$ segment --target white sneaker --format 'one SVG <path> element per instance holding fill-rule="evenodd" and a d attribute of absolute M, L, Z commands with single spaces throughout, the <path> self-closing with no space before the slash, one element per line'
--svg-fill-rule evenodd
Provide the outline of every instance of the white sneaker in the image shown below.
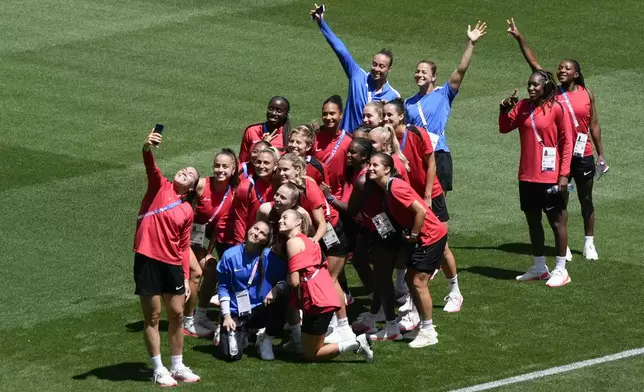
<path fill-rule="evenodd" d="M 196 383 L 200 381 L 200 377 L 193 372 L 189 367 L 183 365 L 179 368 L 171 371 L 171 374 L 174 379 L 180 381 L 187 383 Z"/>
<path fill-rule="evenodd" d="M 359 334 L 364 333 L 373 333 L 377 332 L 377 327 L 376 329 L 375 323 L 376 315 L 372 315 L 372 314 L 368 312 L 363 312 L 365 313 L 360 314 L 356 320 L 351 325 L 351 327 L 354 332 Z"/>
<path fill-rule="evenodd" d="M 220 303 L 218 294 L 216 294 L 210 298 L 210 303 L 216 306 L 220 306 Z"/>
<path fill-rule="evenodd" d="M 546 283 L 546 287 L 559 287 L 568 284 L 571 280 L 567 270 L 564 268 L 555 268 L 552 273 L 550 279 Z"/>
<path fill-rule="evenodd" d="M 410 293 L 406 293 L 404 297 L 405 301 L 398 309 L 399 313 L 405 313 L 411 311 L 414 307 L 412 299 Z"/>
<path fill-rule="evenodd" d="M 367 363 L 371 363 L 374 361 L 374 357 L 371 340 L 367 338 L 368 337 L 364 334 L 357 336 L 356 340 L 359 344 L 359 348 L 355 352 L 361 354 L 364 356 Z"/>
<path fill-rule="evenodd" d="M 460 311 L 463 301 L 463 297 L 460 293 L 458 294 L 451 293 L 444 298 L 445 304 L 443 310 L 450 313 L 455 313 Z"/>
<path fill-rule="evenodd" d="M 354 340 L 357 338 L 351 327 L 347 326 L 345 327 L 336 327 L 331 334 L 326 336 L 324 340 L 325 345 L 326 344 L 339 343 L 343 341 Z"/>
<path fill-rule="evenodd" d="M 221 329 L 220 325 L 216 325 L 213 335 L 213 343 L 215 346 L 219 346 L 220 344 L 220 329 Z"/>
<path fill-rule="evenodd" d="M 550 274 L 547 265 L 544 270 L 537 269 L 534 265 L 525 273 L 516 277 L 516 280 L 520 282 L 529 281 L 550 279 Z"/>
<path fill-rule="evenodd" d="M 566 253 L 565 257 L 567 262 L 569 262 L 573 260 L 573 256 L 571 251 L 569 247 L 567 247 Z"/>
<path fill-rule="evenodd" d="M 184 318 L 184 335 L 195 337 L 207 337 L 213 334 L 214 328 L 214 324 L 210 320 L 204 321 L 206 320 L 199 320 L 195 317 L 189 321 Z M 210 322 L 213 327 L 213 329 L 207 328 L 197 321 L 205 322 L 204 323 Z"/>
<path fill-rule="evenodd" d="M 178 385 L 177 381 L 173 378 L 170 372 L 164 366 L 162 368 L 155 370 L 153 374 L 153 382 L 160 385 L 162 387 L 174 387 Z"/>
<path fill-rule="evenodd" d="M 258 353 L 263 361 L 264 360 L 271 361 L 275 359 L 273 349 L 272 339 L 267 338 L 265 334 L 260 334 L 262 335 L 258 335 L 258 341 L 256 344 Z"/>
<path fill-rule="evenodd" d="M 420 348 L 439 343 L 437 337 L 438 335 L 434 328 L 431 331 L 419 330 L 414 340 L 407 345 L 411 348 Z"/>
<path fill-rule="evenodd" d="M 586 260 L 598 260 L 598 254 L 594 245 L 595 244 L 586 244 L 584 247 L 583 256 L 584 256 Z"/>
<path fill-rule="evenodd" d="M 405 313 L 399 320 L 400 332 L 404 334 L 412 331 L 416 329 L 420 322 L 419 315 L 415 309 L 414 309 Z"/>
<path fill-rule="evenodd" d="M 383 327 L 377 332 L 374 334 L 372 334 L 368 337 L 373 341 L 378 341 L 399 340 L 403 339 L 402 333 L 401 335 L 400 327 L 398 323 L 391 325 L 388 322 L 387 325 Z"/>

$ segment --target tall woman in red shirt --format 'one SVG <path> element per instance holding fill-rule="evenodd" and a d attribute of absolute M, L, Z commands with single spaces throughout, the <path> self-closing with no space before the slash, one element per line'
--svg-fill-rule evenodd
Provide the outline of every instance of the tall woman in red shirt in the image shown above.
<path fill-rule="evenodd" d="M 385 214 L 381 214 L 379 233 L 383 235 L 396 235 L 395 230 L 399 230 L 406 244 L 404 248 L 407 265 L 407 272 L 406 277 L 412 299 L 420 315 L 421 323 L 417 336 L 408 346 L 418 348 L 438 343 L 437 336 L 432 320 L 432 301 L 428 286 L 429 280 L 434 271 L 440 267 L 443 258 L 444 248 L 447 242 L 447 230 L 422 199 L 409 184 L 397 177 L 397 173 L 391 156 L 383 153 L 378 153 L 372 156 L 368 171 L 369 179 L 384 190 L 384 210 Z"/>
<path fill-rule="evenodd" d="M 294 210 L 286 210 L 281 216 L 279 223 L 279 233 L 287 239 L 286 243 L 288 262 L 288 283 L 293 288 L 291 303 L 296 305 L 303 311 L 302 330 L 302 351 L 305 359 L 311 361 L 321 361 L 331 359 L 349 350 L 363 354 L 367 362 L 373 362 L 373 354 L 370 341 L 364 334 L 342 342 L 325 345 L 324 340 L 331 318 L 340 305 L 334 283 L 321 252 L 319 244 L 307 237 L 304 233 L 308 231 L 306 221 L 300 213 Z"/>
<path fill-rule="evenodd" d="M 156 165 L 151 150 L 152 145 L 160 145 L 162 136 L 152 131 L 147 137 L 143 146 L 143 157 L 148 181 L 147 190 L 138 213 L 134 247 L 135 256 L 134 267 L 135 293 L 139 296 L 144 319 L 144 338 L 154 371 L 154 382 L 164 386 L 177 386 L 177 380 L 187 382 L 197 382 L 201 379 L 184 365 L 182 360 L 183 342 L 183 313 L 185 299 L 189 294 L 190 233 L 194 217 L 192 203 L 195 197 L 195 189 L 199 180 L 199 174 L 194 167 L 187 167 L 176 173 L 172 182 L 166 180 Z M 172 364 L 170 371 L 162 364 L 160 352 L 160 338 L 158 328 L 161 309 L 161 298 L 164 302 L 169 323 L 168 334 Z"/>
<path fill-rule="evenodd" d="M 290 125 L 289 118 L 290 104 L 286 98 L 277 95 L 269 100 L 265 122 L 248 126 L 244 132 L 240 146 L 239 161 L 246 162 L 250 160 L 251 149 L 256 142 L 263 140 L 270 142 L 272 146 L 282 150 L 287 146 L 290 135 Z"/>
<path fill-rule="evenodd" d="M 567 230 L 567 220 L 568 178 L 573 150 L 571 125 L 566 117 L 563 105 L 555 101 L 555 83 L 551 74 L 541 71 L 534 71 L 530 77 L 528 84 L 529 99 L 519 101 L 515 93 L 501 102 L 499 118 L 499 132 L 506 133 L 518 128 L 520 133 L 521 154 L 519 168 L 519 188 L 521 208 L 524 212 L 528 223 L 535 259 L 533 267 L 515 279 L 522 281 L 548 279 L 546 286 L 551 287 L 559 287 L 571 282 L 566 268 Z M 544 233 L 541 223 L 543 210 L 554 232 L 557 251 L 555 270 L 550 274 L 545 262 Z M 556 188 L 556 193 L 552 193 L 552 188 Z"/>
<path fill-rule="evenodd" d="M 597 170 L 602 170 L 602 175 L 608 168 L 605 161 L 600 127 L 598 121 L 594 94 L 586 87 L 579 63 L 574 60 L 565 60 L 559 63 L 557 75 L 561 86 L 555 91 L 556 98 L 568 111 L 573 128 L 573 140 L 574 144 L 569 179 L 574 178 L 584 223 L 585 237 L 585 242 L 583 254 L 587 260 L 597 260 L 598 256 L 594 243 L 595 214 L 592 198 L 592 191 L 596 168 L 593 150 L 590 140 L 591 138 L 597 152 Z M 534 72 L 543 69 L 539 64 L 536 57 L 517 28 L 513 18 L 508 23 L 508 33 L 516 39 L 526 60 Z M 568 248 L 567 255 L 568 260 L 572 260 L 572 255 Z"/>
<path fill-rule="evenodd" d="M 200 179 L 196 189 L 198 197 L 195 212 L 195 216 L 191 236 L 190 290 L 191 295 L 185 306 L 184 315 L 184 331 L 187 335 L 196 336 L 206 336 L 214 332 L 214 324 L 206 317 L 206 308 L 211 298 L 215 293 L 217 281 L 216 263 L 212 254 L 215 247 L 220 258 L 224 251 L 235 244 L 234 235 L 234 216 L 230 213 L 235 190 L 238 184 L 238 163 L 234 151 L 226 148 L 215 155 L 213 166 L 213 176 Z M 198 295 L 199 287 L 204 275 L 199 294 L 199 304 L 193 318 Z M 208 249 L 204 248 L 205 238 L 209 239 Z"/>

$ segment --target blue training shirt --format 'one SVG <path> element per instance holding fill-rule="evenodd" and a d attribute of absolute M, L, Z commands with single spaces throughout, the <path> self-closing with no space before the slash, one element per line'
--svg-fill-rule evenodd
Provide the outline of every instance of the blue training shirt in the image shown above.
<path fill-rule="evenodd" d="M 453 90 L 448 80 L 444 85 L 437 87 L 430 93 L 422 96 L 418 93 L 405 101 L 405 109 L 408 123 L 424 128 L 429 132 L 439 136 L 438 141 L 434 150 L 450 152 L 446 142 L 445 131 L 451 110 L 451 106 L 454 99 L 458 93 L 458 90 Z M 418 106 L 419 102 L 426 121 L 424 121 Z"/>
<path fill-rule="evenodd" d="M 262 263 L 264 271 L 260 290 L 260 274 L 258 269 L 250 285 L 249 280 L 252 273 L 253 267 L 259 260 L 259 255 L 252 257 L 246 253 L 244 244 L 240 244 L 225 251 L 217 266 L 219 282 L 218 291 L 220 301 L 230 299 L 230 310 L 232 316 L 238 316 L 237 300 L 235 293 L 244 290 L 248 291 L 252 309 L 263 305 L 263 300 L 273 287 L 280 281 L 287 278 L 287 261 L 267 248 L 262 251 L 264 255 Z"/>
<path fill-rule="evenodd" d="M 376 93 L 373 79 L 371 73 L 367 72 L 357 64 L 342 41 L 335 35 L 323 19 L 318 23 L 322 33 L 337 56 L 349 80 L 348 93 L 343 117 L 340 126 L 341 129 L 351 133 L 362 124 L 362 112 L 367 103 L 374 101 L 389 101 L 401 96 L 387 81 L 379 93 Z"/>

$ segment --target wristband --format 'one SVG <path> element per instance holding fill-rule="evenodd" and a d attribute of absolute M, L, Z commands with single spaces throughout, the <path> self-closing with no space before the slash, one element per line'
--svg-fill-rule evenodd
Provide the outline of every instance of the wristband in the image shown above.
<path fill-rule="evenodd" d="M 230 300 L 228 299 L 224 300 L 221 300 L 220 303 L 220 312 L 222 317 L 226 315 L 230 314 Z"/>

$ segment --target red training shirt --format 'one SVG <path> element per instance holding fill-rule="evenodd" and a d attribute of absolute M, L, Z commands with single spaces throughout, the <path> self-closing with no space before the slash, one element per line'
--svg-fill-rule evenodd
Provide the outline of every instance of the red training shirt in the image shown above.
<path fill-rule="evenodd" d="M 327 222 L 329 222 L 332 226 L 336 226 L 339 218 L 339 212 L 327 202 L 322 191 L 312 178 L 304 177 L 305 185 L 305 190 L 303 194 L 301 194 L 300 201 L 300 206 L 306 210 L 313 220 L 313 209 L 322 208 Z"/>
<path fill-rule="evenodd" d="M 238 156 L 240 162 L 245 162 L 251 160 L 251 152 L 254 144 L 263 139 L 264 134 L 268 133 L 268 128 L 266 123 L 259 123 L 257 124 L 253 124 L 247 127 L 243 135 L 240 147 L 239 158 Z M 283 127 L 281 127 L 277 130 L 276 137 L 269 143 L 273 146 L 279 149 L 284 149 L 284 144 Z"/>
<path fill-rule="evenodd" d="M 424 222 L 418 237 L 419 244 L 422 246 L 428 246 L 437 242 L 447 234 L 447 230 L 443 224 L 435 215 L 420 196 L 413 189 L 410 185 L 398 178 L 393 178 L 389 185 L 389 189 L 386 193 L 386 207 L 390 215 L 402 228 L 410 230 L 413 228 L 415 213 L 409 207 L 416 201 L 420 202 L 426 210 Z"/>
<path fill-rule="evenodd" d="M 499 116 L 499 132 L 508 133 L 518 127 L 520 139 L 521 152 L 518 177 L 520 181 L 550 184 L 556 184 L 560 176 L 568 176 L 570 172 L 570 166 L 573 149 L 571 122 L 567 119 L 561 104 L 556 103 L 551 106 L 547 104 L 537 107 L 534 112 L 536 130 L 546 147 L 557 147 L 557 157 L 554 171 L 542 171 L 542 147 L 538 141 L 531 124 L 530 115 L 532 105 L 528 99 L 521 100 L 508 114 L 501 109 Z"/>
<path fill-rule="evenodd" d="M 271 201 L 273 200 L 274 192 L 271 182 L 260 181 L 255 177 L 250 177 L 242 180 L 236 189 L 232 207 L 234 223 L 234 242 L 237 244 L 244 243 L 246 232 L 256 221 L 257 212 L 262 203 Z M 252 178 L 253 182 L 249 179 Z"/>
<path fill-rule="evenodd" d="M 407 140 L 403 146 L 404 134 L 401 136 L 396 135 L 401 147 L 402 152 L 409 162 L 410 170 L 408 173 L 409 179 L 409 183 L 416 192 L 424 197 L 425 193 L 426 182 L 428 165 L 425 158 L 434 152 L 432 145 L 426 130 L 413 126 L 409 126 L 404 130 L 407 134 Z M 432 198 L 439 196 L 443 191 L 437 176 L 435 174 L 431 194 Z"/>
<path fill-rule="evenodd" d="M 349 134 L 343 131 L 339 133 L 328 132 L 323 129 L 316 136 L 316 143 L 313 149 L 313 156 L 323 163 L 326 169 L 328 181 L 327 183 L 331 189 L 331 193 L 337 198 L 342 198 L 343 188 L 346 181 L 346 159 L 349 146 L 352 140 Z"/>
<path fill-rule="evenodd" d="M 569 116 L 573 133 L 572 141 L 574 151 L 574 145 L 578 133 L 582 133 L 589 134 L 592 108 L 589 93 L 583 86 L 577 86 L 577 91 L 571 92 L 565 92 L 571 105 L 579 125 L 578 129 L 575 128 L 571 113 L 565 101 L 565 99 L 559 87 L 556 92 L 556 98 L 558 102 L 560 102 Z M 584 152 L 584 157 L 593 156 L 593 149 L 590 134 L 588 136 Z"/>
<path fill-rule="evenodd" d="M 323 164 L 316 158 L 312 156 L 306 156 L 306 176 L 311 178 L 319 185 L 323 183 L 328 183 L 328 176 L 325 168 Z"/>
<path fill-rule="evenodd" d="M 234 197 L 235 189 L 230 189 L 226 195 L 226 191 L 222 192 L 217 192 L 215 188 L 215 182 L 212 177 L 206 177 L 202 195 L 198 198 L 195 210 L 195 215 L 194 222 L 200 224 L 205 224 L 212 218 L 213 218 L 207 227 L 207 231 L 215 230 L 215 238 L 218 243 L 232 244 L 235 243 L 234 234 L 234 214 L 231 214 L 231 209 Z M 217 215 L 213 217 L 216 211 Z M 222 200 L 226 196 L 226 199 Z"/>
<path fill-rule="evenodd" d="M 185 279 L 189 279 L 190 249 L 190 237 L 194 216 L 190 203 L 184 202 L 175 207 L 156 214 L 138 219 L 135 234 L 133 250 L 152 259 L 172 265 L 182 265 Z M 156 165 L 152 151 L 143 151 L 143 158 L 148 181 L 147 191 L 141 203 L 138 215 L 146 214 L 167 206 L 182 199 L 174 189 L 173 184 L 164 177 Z"/>

